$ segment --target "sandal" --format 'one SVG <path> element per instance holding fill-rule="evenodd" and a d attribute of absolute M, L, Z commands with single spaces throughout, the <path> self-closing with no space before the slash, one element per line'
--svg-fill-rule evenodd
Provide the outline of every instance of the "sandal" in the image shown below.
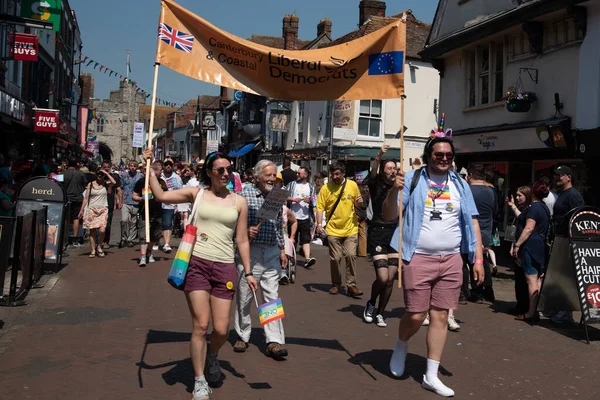
<path fill-rule="evenodd" d="M 97 256 L 100 258 L 104 258 L 105 256 L 105 254 L 101 248 L 98 248 L 96 251 Z"/>
<path fill-rule="evenodd" d="M 94 258 L 96 257 L 96 253 L 95 252 L 91 252 L 89 256 L 89 258 Z"/>

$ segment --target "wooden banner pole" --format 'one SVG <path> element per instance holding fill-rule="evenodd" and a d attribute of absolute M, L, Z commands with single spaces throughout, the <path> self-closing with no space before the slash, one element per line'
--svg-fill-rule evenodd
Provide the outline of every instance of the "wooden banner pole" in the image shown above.
<path fill-rule="evenodd" d="M 398 250 L 399 254 L 398 273 L 398 288 L 402 288 L 402 241 L 403 237 L 402 233 L 403 227 L 402 211 L 403 197 L 403 191 L 400 191 L 399 194 L 399 235 Z M 404 174 L 403 160 L 404 162 L 404 130 L 405 114 L 404 109 L 406 95 L 405 97 L 404 93 L 401 97 L 401 117 L 400 140 L 400 171 Z"/>
<path fill-rule="evenodd" d="M 154 69 L 154 77 L 152 94 L 151 101 L 151 110 L 147 146 L 149 149 L 152 145 L 154 122 L 156 99 L 157 86 L 158 74 L 160 64 L 155 62 Z M 150 233 L 150 224 L 149 195 L 148 197 L 149 189 L 149 182 L 151 165 L 151 161 L 149 158 L 146 162 L 145 187 L 145 191 L 146 195 L 144 199 L 145 205 L 145 224 L 146 242 L 149 243 L 151 238 Z"/>

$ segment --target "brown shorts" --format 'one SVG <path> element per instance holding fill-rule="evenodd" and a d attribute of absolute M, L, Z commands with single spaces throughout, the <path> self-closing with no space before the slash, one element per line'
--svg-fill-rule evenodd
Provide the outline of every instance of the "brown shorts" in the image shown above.
<path fill-rule="evenodd" d="M 461 254 L 443 255 L 434 256 L 415 253 L 409 263 L 403 262 L 402 274 L 404 299 L 406 311 L 416 313 L 425 312 L 429 310 L 431 306 L 448 310 L 457 308 L 462 282 L 462 274 L 463 260 Z"/>
<path fill-rule="evenodd" d="M 203 290 L 208 292 L 215 297 L 227 300 L 232 300 L 234 296 L 238 279 L 238 272 L 234 263 L 221 263 L 203 259 L 198 257 L 192 256 L 189 264 L 184 286 L 184 291 L 194 291 Z"/>

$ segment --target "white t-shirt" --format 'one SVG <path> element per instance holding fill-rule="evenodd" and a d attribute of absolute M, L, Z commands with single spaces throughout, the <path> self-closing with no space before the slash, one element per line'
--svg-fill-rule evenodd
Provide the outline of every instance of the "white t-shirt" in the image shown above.
<path fill-rule="evenodd" d="M 181 179 L 177 174 L 173 172 L 171 176 L 168 179 L 163 173 L 161 177 L 165 182 L 169 191 L 179 189 L 183 187 L 183 184 Z M 176 204 L 164 204 L 163 202 L 162 207 L 164 209 L 170 209 L 175 210 L 178 208 Z"/>
<path fill-rule="evenodd" d="M 546 205 L 548 208 L 550 212 L 550 216 L 552 217 L 553 215 L 553 211 L 554 205 L 556 201 L 556 197 L 554 193 L 552 192 L 550 192 L 547 197 L 543 199 L 543 201 Z"/>
<path fill-rule="evenodd" d="M 302 201 L 300 203 L 294 202 L 291 203 L 291 209 L 296 219 L 301 220 L 305 220 L 310 217 L 309 210 L 309 203 Z M 301 184 L 296 182 L 295 186 L 294 193 L 290 193 L 292 198 L 306 198 L 310 197 L 310 192 L 311 192 L 309 183 Z"/>
<path fill-rule="evenodd" d="M 460 224 L 460 193 L 450 177 L 445 175 L 438 176 L 431 175 L 429 181 L 430 188 L 429 188 L 425 206 L 423 224 L 415 252 L 419 254 L 434 255 L 440 255 L 455 254 L 460 252 L 460 245 L 462 236 Z"/>

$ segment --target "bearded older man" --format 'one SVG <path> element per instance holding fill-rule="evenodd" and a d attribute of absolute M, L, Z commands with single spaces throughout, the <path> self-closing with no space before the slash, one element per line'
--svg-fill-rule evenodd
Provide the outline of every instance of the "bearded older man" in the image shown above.
<path fill-rule="evenodd" d="M 234 345 L 233 350 L 239 353 L 245 352 L 248 347 L 251 331 L 251 319 L 250 312 L 253 294 L 244 277 L 253 276 L 260 285 L 264 303 L 277 299 L 281 269 L 287 267 L 287 258 L 285 253 L 282 212 L 280 211 L 276 219 L 259 221 L 258 213 L 264 202 L 266 197 L 273 188 L 276 180 L 277 170 L 273 162 L 266 160 L 260 160 L 254 168 L 254 184 L 246 186 L 239 194 L 248 200 L 248 235 L 251 241 L 250 245 L 251 269 L 250 274 L 245 274 L 241 260 L 237 262 L 239 273 L 238 290 L 236 294 L 236 308 L 234 318 L 234 326 L 239 338 Z M 281 360 L 289 354 L 283 347 L 285 339 L 282 319 L 267 323 L 264 328 L 267 345 L 266 354 L 276 360 Z"/>

